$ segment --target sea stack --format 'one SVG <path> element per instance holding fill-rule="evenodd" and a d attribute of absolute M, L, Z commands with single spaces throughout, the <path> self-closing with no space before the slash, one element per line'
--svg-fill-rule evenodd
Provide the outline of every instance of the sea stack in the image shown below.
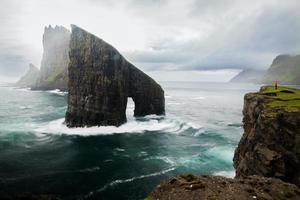
<path fill-rule="evenodd" d="M 126 122 L 126 109 L 128 96 L 132 98 L 135 104 L 134 116 L 143 116 L 152 114 L 161 115 L 165 113 L 165 107 L 164 92 L 160 85 L 147 75 L 126 60 L 114 47 L 92 34 L 72 24 L 72 30 L 70 42 L 68 74 L 68 89 L 69 93 L 68 98 L 68 108 L 66 113 L 65 122 L 68 127 L 99 126 L 104 126 L 109 125 L 118 126 Z"/>
<path fill-rule="evenodd" d="M 67 72 L 69 60 L 69 46 L 70 34 L 71 34 L 69 30 L 62 26 L 57 26 L 53 27 L 50 25 L 45 27 L 43 37 L 43 55 L 41 63 L 40 71 L 40 75 L 36 85 L 31 89 L 40 90 L 48 90 L 59 89 L 65 91 L 67 90 L 67 79 L 68 77 Z"/>

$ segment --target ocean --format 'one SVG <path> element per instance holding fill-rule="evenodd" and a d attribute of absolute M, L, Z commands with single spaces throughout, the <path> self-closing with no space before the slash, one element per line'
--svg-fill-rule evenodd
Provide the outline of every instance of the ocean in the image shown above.
<path fill-rule="evenodd" d="M 144 198 L 158 185 L 160 181 L 169 177 L 185 173 L 192 173 L 198 175 L 220 175 L 230 177 L 234 177 L 234 171 L 232 159 L 234 152 L 243 133 L 242 120 L 243 97 L 245 93 L 257 91 L 260 86 L 252 84 L 215 83 L 189 82 L 162 82 L 161 84 L 165 91 L 166 107 L 166 116 L 149 116 L 138 118 L 133 118 L 134 103 L 130 98 L 127 107 L 127 123 L 119 127 L 68 128 L 63 124 L 65 112 L 67 108 L 67 93 L 56 90 L 50 91 L 36 91 L 0 86 L 0 193 L 8 194 L 29 192 L 35 194 L 53 194 L 65 199 L 122 199 L 135 200 Z"/>

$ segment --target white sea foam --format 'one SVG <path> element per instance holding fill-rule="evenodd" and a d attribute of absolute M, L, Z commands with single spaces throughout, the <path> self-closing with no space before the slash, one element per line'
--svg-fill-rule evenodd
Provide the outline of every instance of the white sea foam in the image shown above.
<path fill-rule="evenodd" d="M 161 160 L 168 164 L 172 165 L 170 166 L 175 166 L 176 164 L 176 162 L 172 160 L 172 159 L 166 156 L 153 156 L 149 157 L 144 159 L 142 159 L 146 161 L 149 160 Z"/>
<path fill-rule="evenodd" d="M 226 147 L 222 146 L 220 147 L 214 147 L 208 150 L 207 153 L 208 155 L 218 158 L 220 160 L 222 160 L 226 162 L 232 162 L 232 160 L 234 153 L 234 148 L 232 147 Z"/>
<path fill-rule="evenodd" d="M 173 132 L 174 128 L 176 130 L 180 129 L 180 125 L 177 121 L 171 120 L 157 120 L 162 117 L 158 116 L 153 119 L 149 118 L 152 116 L 145 117 L 146 121 L 132 120 L 118 127 L 112 126 L 91 127 L 77 128 L 68 128 L 64 123 L 64 118 L 52 121 L 49 123 L 41 127 L 34 129 L 38 133 L 62 134 L 71 135 L 79 135 L 83 136 L 98 135 L 106 135 L 122 133 L 143 133 L 146 131 L 156 131 Z"/>
<path fill-rule="evenodd" d="M 219 172 L 215 172 L 213 175 L 219 176 L 223 176 L 229 178 L 234 178 L 235 176 L 235 171 L 217 171 Z"/>
<path fill-rule="evenodd" d="M 125 149 L 119 148 L 115 148 L 116 151 L 123 152 L 125 151 Z"/>
<path fill-rule="evenodd" d="M 31 106 L 19 106 L 19 108 L 23 110 L 30 109 L 33 107 Z"/>
<path fill-rule="evenodd" d="M 166 104 L 169 105 L 181 105 L 185 103 L 175 102 L 170 102 Z"/>
<path fill-rule="evenodd" d="M 132 182 L 136 180 L 152 177 L 162 175 L 167 173 L 176 169 L 175 167 L 172 167 L 161 171 L 149 174 L 142 175 L 140 176 L 134 177 L 127 179 L 118 179 L 111 182 L 107 184 L 103 187 L 95 191 L 97 192 L 101 192 L 105 190 L 109 187 L 110 187 L 120 184 L 125 183 Z M 95 192 L 91 192 L 88 196 L 92 195 Z"/>
<path fill-rule="evenodd" d="M 31 91 L 31 88 L 28 87 L 28 88 L 12 87 L 12 89 L 25 92 Z"/>
<path fill-rule="evenodd" d="M 46 91 L 49 93 L 56 94 L 61 96 L 65 96 L 65 95 L 69 93 L 67 92 L 61 91 L 58 89 L 54 89 L 56 90 L 52 90 Z"/>

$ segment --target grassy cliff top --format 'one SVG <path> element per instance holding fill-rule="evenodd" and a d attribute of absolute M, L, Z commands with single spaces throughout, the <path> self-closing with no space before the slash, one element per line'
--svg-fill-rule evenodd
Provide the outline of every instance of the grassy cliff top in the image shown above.
<path fill-rule="evenodd" d="M 300 111 L 300 89 L 293 88 L 284 86 L 279 86 L 276 90 L 274 86 L 265 86 L 261 88 L 260 93 L 261 94 L 269 96 L 271 100 L 268 104 L 268 106 L 272 108 L 276 108 L 283 107 L 286 111 L 291 112 L 296 112 Z"/>

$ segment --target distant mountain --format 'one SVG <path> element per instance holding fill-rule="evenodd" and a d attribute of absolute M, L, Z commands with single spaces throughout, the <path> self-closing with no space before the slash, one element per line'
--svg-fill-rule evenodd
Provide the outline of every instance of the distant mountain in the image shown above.
<path fill-rule="evenodd" d="M 300 84 L 300 55 L 293 56 L 287 55 L 278 55 L 273 61 L 270 67 L 267 71 L 261 82 L 264 83 L 271 83 L 277 80 L 279 83 L 284 84 L 296 84 L 296 85 Z"/>
<path fill-rule="evenodd" d="M 242 71 L 237 75 L 230 80 L 230 82 L 241 83 L 255 83 L 259 82 L 266 72 L 267 71 L 262 70 L 258 70 L 246 69 Z"/>
<path fill-rule="evenodd" d="M 30 63 L 29 66 L 29 68 L 25 75 L 21 77 L 19 81 L 16 84 L 16 86 L 25 87 L 34 87 L 36 84 L 39 78 L 39 69 L 37 67 Z"/>

